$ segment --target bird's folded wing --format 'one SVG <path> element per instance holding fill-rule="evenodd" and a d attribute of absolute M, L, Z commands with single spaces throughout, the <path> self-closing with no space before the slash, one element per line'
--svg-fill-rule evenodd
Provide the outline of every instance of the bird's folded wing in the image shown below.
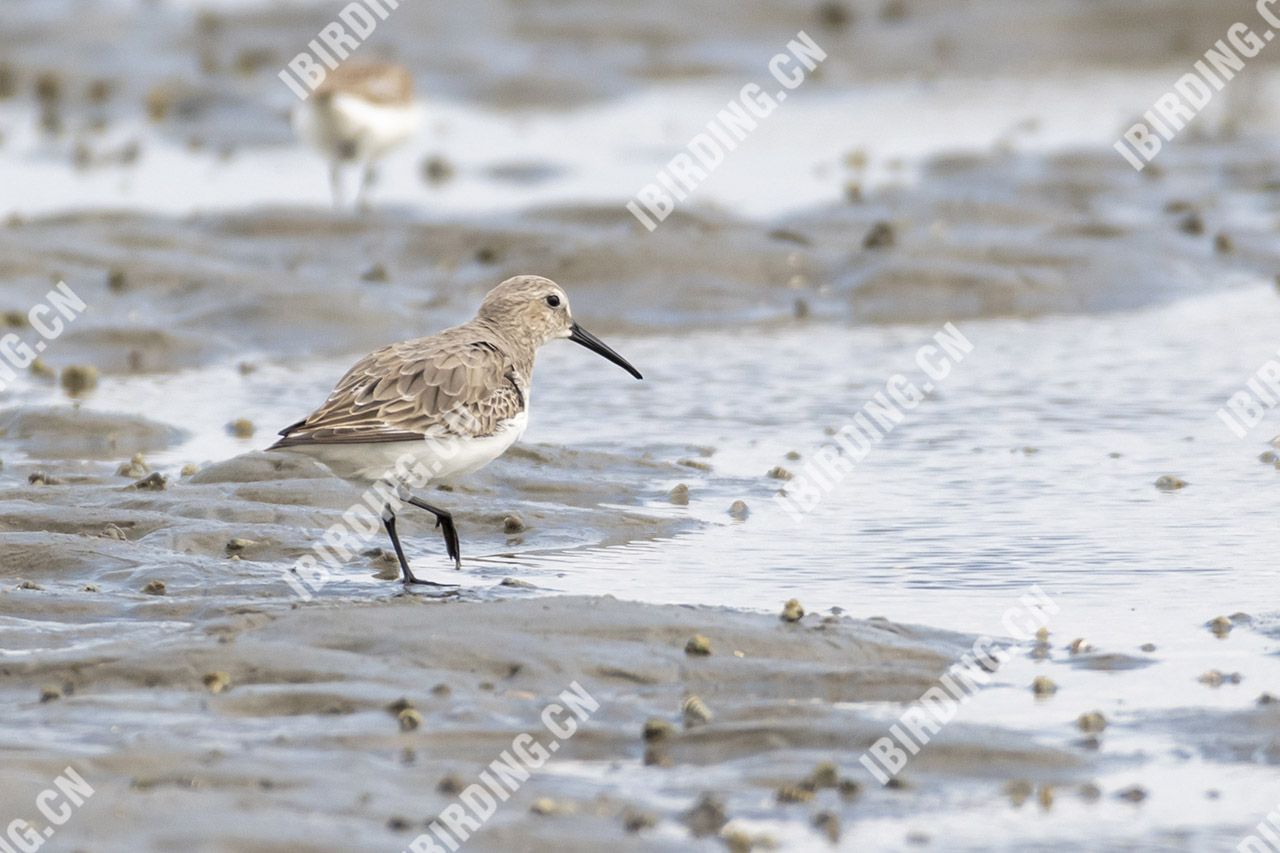
<path fill-rule="evenodd" d="M 493 434 L 502 422 L 524 410 L 524 398 L 512 375 L 512 362 L 490 342 L 476 341 L 437 342 L 426 339 L 398 344 L 373 352 L 356 364 L 340 381 L 325 403 L 308 418 L 286 428 L 273 448 L 309 444 L 333 444 L 420 440 L 428 436 L 484 436 Z"/>

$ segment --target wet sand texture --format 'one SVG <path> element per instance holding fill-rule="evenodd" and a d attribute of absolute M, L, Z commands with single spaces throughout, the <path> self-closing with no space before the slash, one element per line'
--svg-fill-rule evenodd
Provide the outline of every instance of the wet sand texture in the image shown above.
<path fill-rule="evenodd" d="M 835 761 L 845 775 L 856 776 L 856 756 L 883 732 L 883 724 L 840 702 L 909 701 L 925 690 L 972 642 L 959 634 L 813 614 L 792 625 L 770 616 L 703 608 L 633 604 L 606 598 L 569 597 L 445 604 L 416 596 L 273 611 L 208 612 L 198 594 L 170 599 L 137 596 L 135 620 L 173 626 L 149 644 L 111 637 L 4 663 L 4 702 L 15 710 L 3 726 L 8 748 L 0 798 L 17 802 L 72 760 L 99 792 L 59 835 L 59 842 L 103 849 L 397 849 L 451 800 L 436 787 L 448 773 L 468 782 L 521 731 L 548 738 L 537 718 L 543 707 L 575 680 L 601 704 L 575 737 L 503 807 L 469 849 L 585 850 L 620 844 L 626 849 L 689 849 L 681 814 L 706 790 L 723 800 L 729 818 L 759 816 L 775 808 L 773 789 L 802 781 L 820 761 Z M 1020 738 L 996 738 L 979 727 L 955 725 L 910 770 L 916 785 L 943 775 L 1070 777 L 1079 760 Z M 4 610 L 45 609 L 50 618 L 89 622 L 101 595 L 74 598 L 25 590 L 0 594 Z M 877 788 L 843 800 L 831 789 L 790 810 L 895 808 L 895 792 Z M 714 714 L 711 722 L 686 732 L 680 722 L 681 701 L 695 693 Z M 641 730 L 651 717 L 671 722 L 671 735 L 651 745 L 653 766 L 636 776 L 647 752 Z M 404 697 L 423 715 L 419 729 L 404 733 L 385 707 Z M 622 826 L 627 809 L 649 812 L 659 825 L 634 837 Z M 37 722 L 60 748 L 14 742 Z M 714 643 L 711 656 L 689 657 L 683 647 L 695 632 Z M 213 695 L 202 682 L 212 672 L 227 673 L 231 687 Z M 531 803 L 550 797 L 565 816 L 531 814 Z M 59 684 L 66 697 L 41 705 L 40 689 Z M 566 771 L 581 761 L 595 769 L 587 775 Z M 653 783 L 665 789 L 656 800 L 643 793 Z M 390 819 L 400 817 L 408 829 L 389 829 Z M 117 724 L 135 720 L 123 737 Z"/>
<path fill-rule="evenodd" d="M 1188 192 L 1218 169 L 1216 149 L 1190 146 L 1169 151 L 1162 163 L 1180 179 L 1166 183 L 1135 174 L 1114 152 L 1042 159 L 1024 155 L 938 159 L 929 165 L 919 186 L 888 190 L 865 204 L 832 206 L 758 223 L 713 210 L 678 212 L 650 235 L 620 205 L 559 207 L 473 220 L 425 224 L 387 212 L 357 220 L 288 209 L 174 220 L 141 215 L 79 214 L 0 227 L 0 310 L 20 310 L 43 297 L 53 280 L 66 280 L 92 308 L 46 357 L 54 370 L 83 362 L 109 375 L 236 363 L 247 350 L 276 356 L 360 354 L 389 341 L 422 335 L 468 318 L 487 289 L 510 275 L 533 271 L 556 279 L 572 294 L 576 314 L 592 318 L 599 331 L 673 329 L 809 319 L 890 323 L 1125 309 L 1169 301 L 1228 283 L 1236 273 L 1270 276 L 1280 258 L 1264 227 L 1246 222 L 1227 224 L 1234 206 L 1252 203 L 1269 154 L 1239 145 L 1240 162 L 1209 190 Z M 867 249 L 865 238 L 886 222 L 894 234 L 893 245 Z M 1188 209 L 1206 222 L 1204 233 L 1189 233 L 1184 226 Z M 390 281 L 361 280 L 375 264 L 391 270 Z M 1231 252 L 1214 251 L 1215 235 L 1230 233 Z"/>

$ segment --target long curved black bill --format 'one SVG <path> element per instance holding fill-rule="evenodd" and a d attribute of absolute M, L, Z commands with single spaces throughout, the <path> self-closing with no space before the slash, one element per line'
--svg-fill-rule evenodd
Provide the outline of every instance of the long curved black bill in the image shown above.
<path fill-rule="evenodd" d="M 621 367 L 637 379 L 643 379 L 642 375 L 624 358 L 592 334 L 588 332 L 575 322 L 572 326 L 569 339 L 602 356 L 608 360 Z"/>

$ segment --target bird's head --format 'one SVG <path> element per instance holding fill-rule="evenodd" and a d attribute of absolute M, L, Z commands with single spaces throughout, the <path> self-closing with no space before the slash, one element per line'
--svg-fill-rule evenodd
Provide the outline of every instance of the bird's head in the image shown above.
<path fill-rule="evenodd" d="M 507 279 L 488 293 L 482 303 L 477 316 L 496 327 L 513 342 L 535 349 L 545 343 L 558 338 L 566 338 L 582 345 L 625 369 L 638 380 L 643 377 L 629 362 L 573 320 L 567 294 L 558 284 L 544 277 L 533 275 L 521 275 Z"/>

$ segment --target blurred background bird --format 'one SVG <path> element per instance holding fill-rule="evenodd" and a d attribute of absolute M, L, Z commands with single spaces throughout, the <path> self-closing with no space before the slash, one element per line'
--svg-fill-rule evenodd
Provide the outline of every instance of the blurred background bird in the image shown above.
<path fill-rule="evenodd" d="M 316 149 L 329 161 L 331 190 L 335 207 L 342 207 L 345 198 L 343 179 L 344 166 L 355 165 L 361 170 L 356 197 L 356 207 L 367 207 L 369 189 L 376 179 L 376 162 L 417 133 L 423 121 L 424 110 L 414 99 L 412 78 L 407 68 L 400 64 L 347 62 L 332 70 L 311 96 L 294 110 L 292 124 L 299 138 Z"/>

